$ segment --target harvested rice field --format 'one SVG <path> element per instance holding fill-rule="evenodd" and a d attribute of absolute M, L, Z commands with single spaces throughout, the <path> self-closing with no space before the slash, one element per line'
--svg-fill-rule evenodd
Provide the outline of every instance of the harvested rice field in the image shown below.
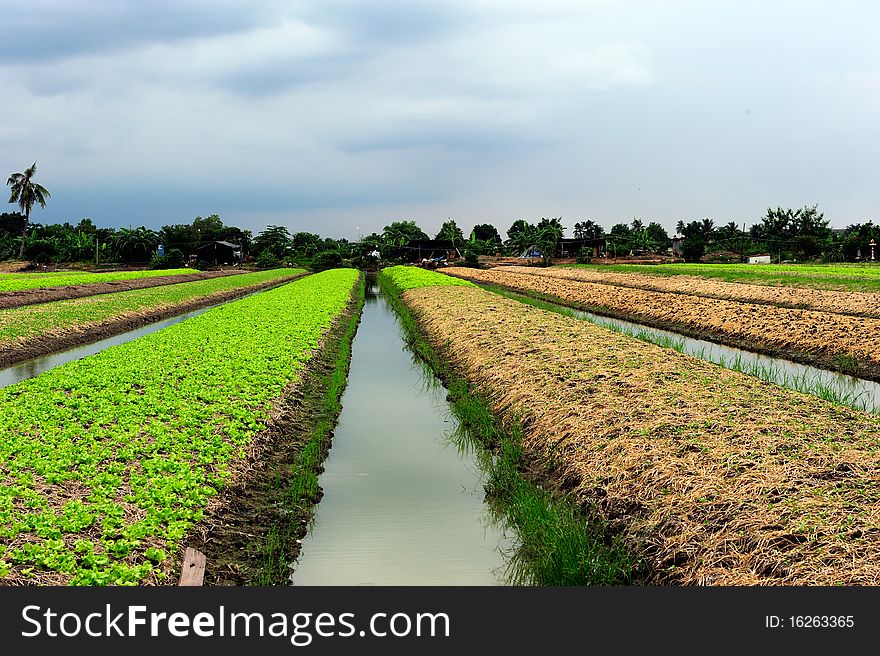
<path fill-rule="evenodd" d="M 829 312 L 781 307 L 770 305 L 632 288 L 540 275 L 528 270 L 522 273 L 499 268 L 490 270 L 451 268 L 444 271 L 449 275 L 495 285 L 559 301 L 563 304 L 682 333 L 686 335 L 875 380 L 880 380 L 880 319 L 857 317 Z"/>
<path fill-rule="evenodd" d="M 880 292 L 880 266 L 868 263 L 858 264 L 815 265 L 799 264 L 692 264 L 672 263 L 651 265 L 637 264 L 586 265 L 580 264 L 566 265 L 566 268 L 585 269 L 600 269 L 605 272 L 634 273 L 659 277 L 680 276 L 684 275 L 730 282 L 777 286 L 844 291 Z"/>
<path fill-rule="evenodd" d="M 774 286 L 729 282 L 688 275 L 662 276 L 637 273 L 617 273 L 598 267 L 589 268 L 529 267 L 504 267 L 505 271 L 623 287 L 704 297 L 772 305 L 789 308 L 815 310 L 857 316 L 880 318 L 880 293 L 836 291 L 780 286 Z"/>
<path fill-rule="evenodd" d="M 811 396 L 784 390 L 747 376 L 577 320 L 540 310 L 473 287 L 427 286 L 406 291 L 401 295 L 430 342 L 489 401 L 495 413 L 509 424 L 521 424 L 532 471 L 558 489 L 569 490 L 580 505 L 592 507 L 646 564 L 644 582 L 661 584 L 736 585 L 875 585 L 880 583 L 880 418 L 833 405 Z"/>

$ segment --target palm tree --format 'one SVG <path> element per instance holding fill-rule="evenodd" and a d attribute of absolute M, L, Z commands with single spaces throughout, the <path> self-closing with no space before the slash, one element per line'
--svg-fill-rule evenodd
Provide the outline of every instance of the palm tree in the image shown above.
<path fill-rule="evenodd" d="M 8 203 L 17 203 L 25 216 L 25 221 L 19 251 L 18 258 L 22 259 L 28 231 L 30 212 L 35 202 L 39 203 L 44 209 L 46 205 L 46 199 L 50 197 L 50 193 L 38 183 L 33 182 L 33 178 L 36 172 L 36 162 L 22 173 L 13 173 L 9 178 L 6 184 L 12 188 Z"/>

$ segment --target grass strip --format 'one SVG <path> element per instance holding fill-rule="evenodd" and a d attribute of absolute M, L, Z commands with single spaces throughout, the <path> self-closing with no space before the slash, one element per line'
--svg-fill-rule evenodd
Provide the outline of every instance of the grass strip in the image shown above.
<path fill-rule="evenodd" d="M 452 411 L 472 439 L 492 453 L 493 457 L 482 459 L 490 474 L 486 489 L 493 506 L 516 530 L 521 546 L 510 562 L 510 574 L 514 583 L 545 585 L 610 585 L 631 583 L 639 563 L 589 507 L 575 503 L 567 492 L 541 487 L 539 475 L 529 469 L 529 455 L 524 452 L 522 444 L 522 427 L 518 421 L 499 422 L 493 415 L 489 402 L 476 392 L 467 380 L 459 375 L 444 357 L 441 349 L 437 349 L 428 341 L 416 318 L 400 296 L 409 289 L 433 286 L 457 286 L 450 278 L 434 272 L 408 267 L 391 267 L 380 272 L 379 283 L 399 317 L 409 346 L 445 384 Z"/>
<path fill-rule="evenodd" d="M 0 390 L 0 530 L 0 582 L 7 584 L 129 584 L 160 583 L 172 580 L 183 539 L 205 516 L 206 508 L 222 502 L 217 498 L 252 466 L 251 458 L 274 424 L 277 400 L 296 385 L 336 319 L 348 308 L 358 275 L 355 270 L 331 270 L 216 308 L 191 319 L 82 360 L 71 362 L 24 382 Z"/>

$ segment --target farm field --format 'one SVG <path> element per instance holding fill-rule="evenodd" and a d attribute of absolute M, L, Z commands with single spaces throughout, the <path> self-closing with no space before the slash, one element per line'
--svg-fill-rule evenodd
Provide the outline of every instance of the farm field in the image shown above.
<path fill-rule="evenodd" d="M 272 270 L 148 288 L 0 310 L 0 365 L 6 365 L 77 344 L 85 343 L 162 318 L 226 300 L 279 283 L 305 273 L 303 269 L 278 269 Z"/>
<path fill-rule="evenodd" d="M 61 273 L 31 274 L 8 274 L 0 279 L 0 292 L 8 292 L 62 286 L 114 282 L 147 278 L 192 274 L 194 269 L 179 269 L 111 272 L 105 273 L 77 273 L 73 272 Z"/>
<path fill-rule="evenodd" d="M 0 291 L 0 309 L 52 302 L 60 300 L 80 298 L 102 294 L 113 293 L 216 278 L 221 277 L 239 275 L 240 271 L 218 271 L 202 272 L 184 269 L 169 275 L 156 275 L 116 280 L 79 283 L 61 285 L 57 281 L 59 274 L 78 278 L 82 273 L 52 274 L 52 284 L 48 286 L 40 286 L 33 281 L 29 282 L 30 287 L 11 291 Z M 107 276 L 112 274 L 85 274 L 89 276 L 95 275 Z M 42 274 L 26 274 L 29 276 Z"/>
<path fill-rule="evenodd" d="M 471 286 L 420 286 L 401 294 L 430 342 L 490 402 L 495 413 L 509 423 L 521 424 L 530 468 L 546 479 L 548 486 L 570 491 L 577 504 L 597 509 L 613 534 L 621 536 L 644 565 L 637 580 L 659 584 L 788 585 L 878 584 L 880 580 L 880 495 L 877 453 L 880 446 L 880 418 L 833 405 L 811 396 L 784 390 L 738 373 L 574 319 L 536 309 Z"/>
<path fill-rule="evenodd" d="M 833 291 L 799 287 L 758 285 L 740 282 L 736 283 L 704 278 L 692 275 L 659 276 L 642 273 L 618 273 L 606 271 L 606 267 L 581 268 L 559 267 L 513 267 L 503 267 L 503 271 L 640 289 L 779 306 L 800 309 L 809 309 L 842 314 L 880 318 L 880 293 Z"/>
<path fill-rule="evenodd" d="M 70 362 L 30 380 L 0 390 L 0 542 L 0 584 L 166 584 L 179 561 L 179 547 L 209 510 L 225 502 L 222 493 L 250 468 L 279 418 L 276 413 L 278 400 L 295 392 L 312 357 L 340 316 L 353 305 L 358 272 L 342 269 L 317 274 L 211 310 L 181 323 L 82 360 Z"/>
<path fill-rule="evenodd" d="M 559 268 L 599 270 L 618 273 L 633 273 L 656 276 L 669 276 L 686 275 L 737 283 L 801 287 L 830 290 L 849 291 L 880 292 L 880 265 L 870 264 L 798 265 L 758 264 L 676 264 L 641 265 L 626 264 L 608 265 L 565 265 Z"/>
<path fill-rule="evenodd" d="M 503 269 L 486 270 L 449 268 L 446 273 L 484 283 L 498 285 L 579 308 L 678 332 L 690 336 L 875 380 L 880 380 L 880 319 L 860 318 L 833 313 L 778 307 L 760 304 L 630 288 L 510 272 Z"/>

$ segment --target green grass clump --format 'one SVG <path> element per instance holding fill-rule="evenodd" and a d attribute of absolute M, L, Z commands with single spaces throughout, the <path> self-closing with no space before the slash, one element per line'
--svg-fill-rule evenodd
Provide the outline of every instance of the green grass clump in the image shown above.
<path fill-rule="evenodd" d="M 103 273 L 76 273 L 66 272 L 35 274 L 8 274 L 0 278 L 0 292 L 6 292 L 64 286 L 80 285 L 130 280 L 154 277 L 179 275 L 199 273 L 196 269 L 182 269 L 113 272 Z"/>
<path fill-rule="evenodd" d="M 382 269 L 382 276 L 386 281 L 390 281 L 398 291 L 397 293 L 411 289 L 429 286 L 474 286 L 472 282 L 462 279 L 444 275 L 438 272 L 413 266 L 405 266 L 401 265 Z"/>
<path fill-rule="evenodd" d="M 0 346 L 55 330 L 62 329 L 114 319 L 125 314 L 148 311 L 165 306 L 181 304 L 204 297 L 260 284 L 306 272 L 302 269 L 274 269 L 272 270 L 148 288 L 53 302 L 4 310 L 0 310 Z"/>
<path fill-rule="evenodd" d="M 164 554 L 173 554 L 194 523 L 202 519 L 204 506 L 223 491 L 230 478 L 230 464 L 245 458 L 250 441 L 268 426 L 272 409 L 288 384 L 299 379 L 332 322 L 348 307 L 358 271 L 337 268 L 211 310 L 186 321 L 84 359 L 68 363 L 34 378 L 0 390 L 0 563 L 0 582 L 63 581 L 78 585 L 136 584 L 148 581 L 160 582 L 169 564 L 158 565 Z"/>

